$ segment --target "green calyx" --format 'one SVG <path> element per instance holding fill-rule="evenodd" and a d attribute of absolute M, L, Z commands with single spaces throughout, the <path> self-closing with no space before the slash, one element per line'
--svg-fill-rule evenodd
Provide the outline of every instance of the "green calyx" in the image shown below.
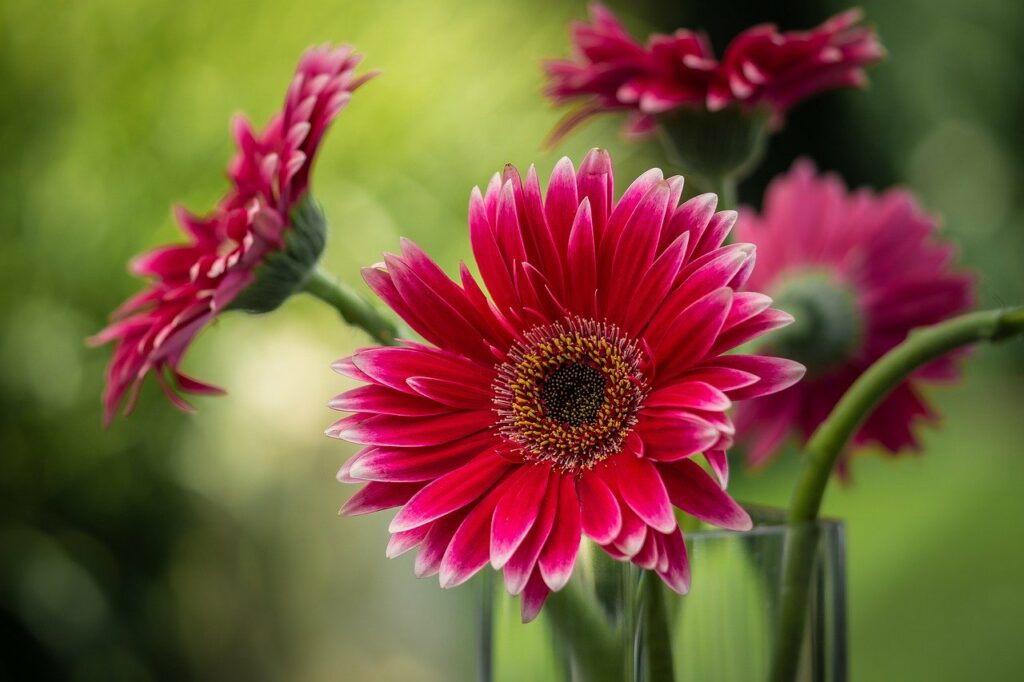
<path fill-rule="evenodd" d="M 766 108 L 745 109 L 737 105 L 713 112 L 703 109 L 684 108 L 658 116 L 659 134 L 670 160 L 686 174 L 695 174 L 702 178 L 709 189 L 716 189 L 726 182 L 736 182 L 743 178 L 758 164 L 764 153 L 770 113 Z"/>
<path fill-rule="evenodd" d="M 863 320 L 852 292 L 823 272 L 808 272 L 785 280 L 774 292 L 774 305 L 795 317 L 792 324 L 773 333 L 766 341 L 774 353 L 804 363 L 810 376 L 822 373 L 843 363 L 856 355 L 863 341 Z"/>
<path fill-rule="evenodd" d="M 269 255 L 255 271 L 256 280 L 238 295 L 228 308 L 252 313 L 263 313 L 273 311 L 294 294 L 302 291 L 313 272 L 325 247 L 326 237 L 326 224 L 324 215 L 308 193 L 293 208 L 289 216 L 289 226 L 284 232 L 284 248 Z"/>

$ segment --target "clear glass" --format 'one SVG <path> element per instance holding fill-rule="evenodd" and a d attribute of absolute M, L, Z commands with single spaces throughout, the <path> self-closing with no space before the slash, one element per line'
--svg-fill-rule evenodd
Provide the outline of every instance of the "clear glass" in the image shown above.
<path fill-rule="evenodd" d="M 781 511 L 751 508 L 755 529 L 742 533 L 700 528 L 685 533 L 693 576 L 690 595 L 680 596 L 666 589 L 654 575 L 608 557 L 597 547 L 584 543 L 572 580 L 562 592 L 551 595 L 540 616 L 531 624 L 521 624 L 518 599 L 508 596 L 500 579 L 491 580 L 483 592 L 481 647 L 481 679 L 497 682 L 532 680 L 579 682 L 757 681 L 846 682 L 847 654 L 844 529 L 842 523 L 823 519 L 813 526 L 787 527 Z M 807 557 L 796 582 L 807 587 L 794 593 L 794 563 L 786 552 Z M 787 673 L 771 669 L 788 658 Z M 787 608 L 803 617 L 786 619 Z"/>

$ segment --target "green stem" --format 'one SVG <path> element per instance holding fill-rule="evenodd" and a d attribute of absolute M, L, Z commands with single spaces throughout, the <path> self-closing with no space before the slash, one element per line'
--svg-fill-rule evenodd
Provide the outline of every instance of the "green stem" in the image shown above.
<path fill-rule="evenodd" d="M 911 333 L 905 341 L 878 360 L 851 386 L 809 440 L 788 514 L 789 533 L 787 538 L 781 587 L 779 620 L 776 631 L 770 680 L 774 682 L 789 682 L 795 679 L 806 635 L 805 628 L 809 592 L 817 550 L 819 532 L 816 523 L 824 493 L 836 463 L 850 439 L 866 418 L 889 393 L 917 369 L 958 348 L 980 341 L 996 342 L 1024 332 L 1024 307 L 969 313 Z"/>
<path fill-rule="evenodd" d="M 312 273 L 304 286 L 304 291 L 316 297 L 336 309 L 348 324 L 361 328 L 382 345 L 395 345 L 399 330 L 397 324 L 384 316 L 364 298 L 337 279 L 317 268 Z"/>
<path fill-rule="evenodd" d="M 573 660 L 584 680 L 596 682 L 616 682 L 622 679 L 622 652 L 596 605 L 586 599 L 577 585 L 571 582 L 564 589 L 551 595 L 544 609 L 544 614 L 557 635 L 572 653 Z"/>
<path fill-rule="evenodd" d="M 810 522 L 817 518 L 824 492 L 836 463 L 850 438 L 876 406 L 897 386 L 917 369 L 957 348 L 980 341 L 998 341 L 1024 332 L 1024 307 L 969 313 L 911 333 L 905 341 L 878 360 L 850 387 L 828 417 L 818 428 L 807 443 L 803 465 L 789 508 L 788 519 L 790 523 Z"/>
<path fill-rule="evenodd" d="M 818 539 L 820 534 L 818 525 L 811 523 L 789 525 L 787 528 L 783 558 L 783 570 L 780 583 L 778 623 L 774 635 L 769 682 L 791 682 L 795 680 L 806 638 L 805 623 L 808 607 L 808 600 L 817 551 Z"/>
<path fill-rule="evenodd" d="M 644 682 L 671 682 L 675 679 L 672 653 L 668 611 L 663 586 L 660 579 L 651 571 L 644 571 L 641 581 L 642 604 L 641 609 L 641 674 L 636 677 Z"/>
<path fill-rule="evenodd" d="M 711 191 L 717 195 L 719 200 L 716 210 L 731 210 L 736 208 L 738 203 L 738 184 L 734 175 L 722 175 L 724 176 L 706 178 Z"/>

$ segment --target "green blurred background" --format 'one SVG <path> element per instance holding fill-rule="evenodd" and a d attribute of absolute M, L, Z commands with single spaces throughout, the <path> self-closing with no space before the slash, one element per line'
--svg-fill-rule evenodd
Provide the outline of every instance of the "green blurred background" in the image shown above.
<path fill-rule="evenodd" d="M 325 141 L 313 187 L 333 226 L 325 264 L 357 287 L 359 269 L 409 235 L 451 271 L 468 254 L 465 207 L 470 189 L 507 163 L 538 163 L 543 178 L 562 153 L 578 161 L 591 145 L 612 149 L 621 191 L 630 178 L 663 161 L 658 147 L 626 144 L 612 119 L 590 123 L 552 153 L 538 146 L 559 115 L 541 100 L 539 61 L 566 53 L 566 23 L 585 12 L 583 3 L 414 1 L 281 3 L 268 1 L 0 0 L 0 222 L 5 236 L 0 265 L 0 677 L 15 679 L 141 679 L 448 680 L 473 678 L 476 622 L 473 587 L 447 592 L 412 576 L 411 559 L 385 560 L 387 515 L 339 520 L 334 511 L 353 490 L 335 483 L 334 472 L 353 450 L 320 434 L 334 416 L 324 403 L 347 386 L 327 365 L 366 340 L 313 300 L 298 298 L 267 317 L 226 314 L 191 350 L 184 369 L 229 389 L 229 397 L 198 400 L 198 415 L 179 414 L 149 385 L 133 417 L 102 430 L 99 397 L 108 349 L 88 350 L 82 340 L 102 326 L 107 313 L 140 285 L 124 272 L 130 255 L 178 237 L 169 209 L 174 201 L 205 211 L 225 188 L 229 115 L 243 109 L 262 125 L 278 106 L 299 53 L 312 42 L 353 42 L 384 75 L 358 92 Z M 1007 679 L 1019 674 L 1024 606 L 1024 397 L 1024 343 L 976 352 L 963 383 L 931 393 L 946 420 L 925 433 L 926 454 L 892 461 L 867 452 L 855 463 L 853 485 L 832 489 L 825 510 L 847 520 L 853 680 Z M 741 187 L 744 201 L 757 204 L 765 182 L 803 153 L 861 185 L 909 184 L 961 245 L 963 262 L 979 271 L 984 305 L 1024 302 L 1024 127 L 1024 5 L 1011 0 L 863 2 L 892 56 L 872 71 L 869 91 L 827 94 L 793 112 L 759 173 Z M 635 31 L 704 25 L 718 49 L 739 30 L 762 19 L 807 28 L 845 6 L 835 3 L 693 2 L 612 4 Z M 792 455 L 767 473 L 737 476 L 732 489 L 742 500 L 782 504 L 796 470 Z"/>

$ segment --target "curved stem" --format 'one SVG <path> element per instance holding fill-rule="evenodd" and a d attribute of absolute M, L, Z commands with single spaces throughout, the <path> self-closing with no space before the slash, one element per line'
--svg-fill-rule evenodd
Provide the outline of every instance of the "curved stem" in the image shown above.
<path fill-rule="evenodd" d="M 836 463 L 849 440 L 871 412 L 891 391 L 918 368 L 960 347 L 979 341 L 998 341 L 1024 332 L 1024 307 L 969 313 L 911 333 L 907 339 L 873 364 L 847 391 L 828 417 L 818 428 L 807 443 L 802 471 L 798 479 L 789 508 L 788 519 L 791 524 L 812 521 L 817 518 L 824 492 Z"/>
<path fill-rule="evenodd" d="M 347 323 L 360 328 L 367 332 L 372 338 L 383 345 L 395 345 L 399 330 L 398 325 L 380 313 L 371 303 L 337 279 L 317 268 L 312 273 L 304 286 L 305 291 L 336 309 Z"/>
<path fill-rule="evenodd" d="M 817 550 L 819 532 L 816 523 L 824 493 L 835 465 L 849 440 L 871 412 L 891 391 L 917 369 L 955 349 L 979 341 L 996 342 L 1024 332 L 1024 307 L 966 314 L 912 333 L 905 341 L 878 360 L 854 383 L 807 443 L 803 466 L 788 512 L 789 531 L 787 537 L 781 588 L 781 601 L 775 637 L 770 678 L 771 682 L 791 682 L 796 676 L 806 636 L 805 629 L 808 599 Z"/>

